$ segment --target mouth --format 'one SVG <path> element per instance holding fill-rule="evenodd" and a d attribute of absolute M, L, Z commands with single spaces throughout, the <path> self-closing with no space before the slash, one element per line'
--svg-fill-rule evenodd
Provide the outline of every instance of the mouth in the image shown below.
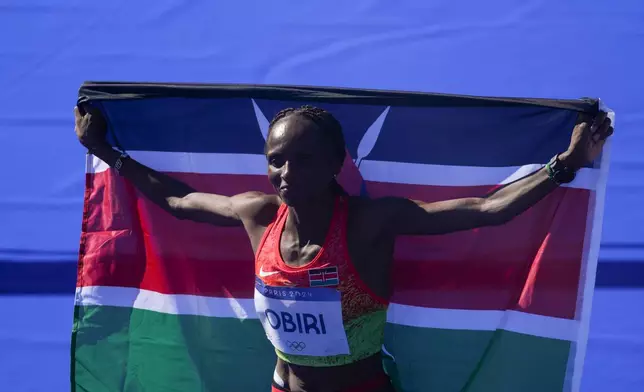
<path fill-rule="evenodd" d="M 291 187 L 286 185 L 283 185 L 278 188 L 278 193 L 284 198 L 289 198 L 289 195 L 293 193 L 293 191 Z"/>

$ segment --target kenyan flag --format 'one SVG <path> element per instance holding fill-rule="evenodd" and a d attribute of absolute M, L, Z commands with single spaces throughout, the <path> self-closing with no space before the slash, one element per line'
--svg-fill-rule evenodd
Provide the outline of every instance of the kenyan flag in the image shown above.
<path fill-rule="evenodd" d="M 200 191 L 231 195 L 251 190 L 269 192 L 263 146 L 269 120 L 281 108 L 311 104 L 330 110 L 343 125 L 349 154 L 340 180 L 350 193 L 373 196 L 398 195 L 428 201 L 481 195 L 533 171 L 567 147 L 578 112 L 597 110 L 598 101 L 503 99 L 378 91 L 277 86 L 152 85 L 148 84 L 85 83 L 79 93 L 101 108 L 108 119 L 111 141 L 140 162 L 190 184 Z M 396 243 L 392 303 L 388 313 L 384 364 L 402 391 L 578 391 L 584 357 L 600 235 L 607 165 L 606 157 L 579 172 L 575 182 L 561 187 L 509 224 L 446 235 L 402 237 Z M 243 230 L 177 220 L 144 198 L 134 187 L 95 157 L 88 157 L 73 336 L 72 385 L 77 391 L 268 391 L 276 358 L 255 314 L 252 297 L 254 285 L 253 254 Z M 315 279 L 334 279 L 323 272 Z"/>

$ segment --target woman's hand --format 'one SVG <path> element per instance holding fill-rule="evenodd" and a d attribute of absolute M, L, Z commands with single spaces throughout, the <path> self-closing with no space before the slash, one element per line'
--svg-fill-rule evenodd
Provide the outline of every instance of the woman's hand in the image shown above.
<path fill-rule="evenodd" d="M 78 107 L 74 107 L 75 125 L 75 133 L 80 143 L 90 151 L 102 149 L 106 147 L 110 147 L 106 138 L 107 129 L 106 122 L 104 118 L 99 110 L 87 105 L 82 108 L 88 110 L 83 115 Z"/>
<path fill-rule="evenodd" d="M 602 111 L 597 114 L 594 119 L 586 114 L 581 115 L 573 131 L 570 145 L 566 152 L 559 155 L 559 158 L 565 166 L 576 170 L 583 167 L 597 158 L 601 151 L 607 138 L 612 135 L 614 130 L 611 124 L 611 120 L 607 117 L 607 113 Z"/>

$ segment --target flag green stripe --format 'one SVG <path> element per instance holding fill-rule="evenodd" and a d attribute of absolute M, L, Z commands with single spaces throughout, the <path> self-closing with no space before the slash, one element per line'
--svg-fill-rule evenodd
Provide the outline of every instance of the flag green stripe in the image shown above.
<path fill-rule="evenodd" d="M 125 307 L 101 306 L 77 306 L 77 318 L 74 328 L 74 339 L 76 346 L 74 352 L 75 382 L 77 391 L 132 391 L 147 390 L 224 391 L 229 390 L 264 391 L 269 389 L 275 361 L 275 355 L 257 319 L 241 319 L 170 314 Z M 570 342 L 526 335 L 505 331 L 479 331 L 434 329 L 388 324 L 386 348 L 396 357 L 396 367 L 387 366 L 393 377 L 406 380 L 405 391 L 459 391 L 472 379 L 467 391 L 533 391 L 562 390 Z M 477 369 L 476 377 L 472 377 L 472 369 Z"/>
<path fill-rule="evenodd" d="M 95 392 L 112 391 L 269 391 L 275 362 L 275 355 L 257 319 L 245 320 L 184 315 L 180 316 L 130 308 L 103 306 L 77 307 L 78 318 L 74 328 L 76 346 L 75 355 L 75 382 L 77 391 L 87 390 Z"/>
<path fill-rule="evenodd" d="M 537 392 L 562 391 L 570 347 L 570 341 L 550 339 L 501 330 L 493 331 L 481 331 L 433 329 L 387 324 L 385 348 L 394 356 L 396 362 L 395 375 L 406 382 L 403 386 L 404 391 L 466 391 L 470 392 L 507 391 Z M 386 360 L 387 368 L 390 369 L 391 361 Z"/>

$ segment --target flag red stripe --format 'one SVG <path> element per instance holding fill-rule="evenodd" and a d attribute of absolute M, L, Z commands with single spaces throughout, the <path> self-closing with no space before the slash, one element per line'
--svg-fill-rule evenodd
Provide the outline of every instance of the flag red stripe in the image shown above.
<path fill-rule="evenodd" d="M 441 236 L 405 237 L 398 240 L 395 253 L 393 302 L 426 307 L 472 309 L 519 309 L 533 313 L 572 319 L 575 308 L 589 191 L 562 187 L 521 216 L 506 225 Z M 89 206 L 84 237 L 85 244 L 78 277 L 78 286 L 97 285 L 135 287 L 166 293 L 252 298 L 254 279 L 253 254 L 242 228 L 218 228 L 203 224 L 177 220 L 139 195 L 126 181 L 108 171 L 90 176 Z M 202 191 L 233 194 L 249 190 L 271 190 L 264 176 L 172 174 Z M 485 193 L 485 187 L 435 187 L 369 183 L 368 190 L 373 195 L 398 193 L 430 201 Z M 549 232 L 548 243 L 540 243 Z"/>
<path fill-rule="evenodd" d="M 439 236 L 420 236 L 400 238 L 397 242 L 395 251 L 394 290 L 392 301 L 402 304 L 440 308 L 491 309 L 513 309 L 563 318 L 574 318 L 583 252 L 587 214 L 590 192 L 584 189 L 559 188 L 523 214 L 504 225 Z M 426 201 L 434 201 L 484 195 L 496 187 L 449 187 L 408 185 L 367 182 L 367 190 L 372 197 L 385 195 L 404 196 Z"/>

